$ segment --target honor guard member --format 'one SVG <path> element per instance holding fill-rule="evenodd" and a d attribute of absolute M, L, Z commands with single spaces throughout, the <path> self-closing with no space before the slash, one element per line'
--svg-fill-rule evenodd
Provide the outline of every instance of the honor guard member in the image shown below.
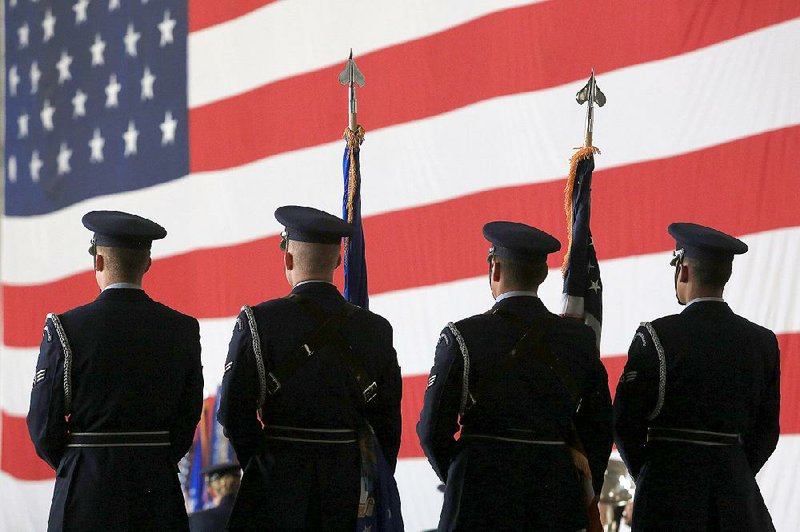
<path fill-rule="evenodd" d="M 616 444 L 636 482 L 633 522 L 634 530 L 686 531 L 691 530 L 757 531 L 775 530 L 754 477 L 776 447 L 779 435 L 779 349 L 774 333 L 735 314 L 722 299 L 724 287 L 731 275 L 733 256 L 748 251 L 745 243 L 720 231 L 691 223 L 672 223 L 667 230 L 677 242 L 671 265 L 675 268 L 675 290 L 678 302 L 686 308 L 680 313 L 641 324 L 633 339 L 624 371 L 617 387 L 614 408 Z"/>
<path fill-rule="evenodd" d="M 240 485 L 241 475 L 241 468 L 238 463 L 227 462 L 209 466 L 201 471 L 205 478 L 208 491 L 211 496 L 214 506 L 189 515 L 189 524 L 191 532 L 221 532 L 225 530 L 227 522 L 233 508 L 234 501 Z"/>
<path fill-rule="evenodd" d="M 290 295 L 251 307 L 244 306 L 236 321 L 225 366 L 218 417 L 245 470 L 229 526 L 233 530 L 354 530 L 361 500 L 361 457 L 357 433 L 368 421 L 377 436 L 380 447 L 393 473 L 399 448 L 401 429 L 401 378 L 390 325 L 383 317 L 347 303 L 332 282 L 334 271 L 341 262 L 341 238 L 352 234 L 353 226 L 328 213 L 308 207 L 286 206 L 277 209 L 274 216 L 285 227 L 281 245 L 286 278 L 292 288 Z"/>
<path fill-rule="evenodd" d="M 37 454 L 57 472 L 47 530 L 188 530 L 188 522 L 176 465 L 190 447 L 202 407 L 203 384 L 198 321 L 152 300 L 142 288 L 142 278 L 151 265 L 150 250 L 152 240 L 164 238 L 167 232 L 160 225 L 136 215 L 114 211 L 91 211 L 82 218 L 84 226 L 94 233 L 90 246 L 96 279 L 102 293 L 92 302 L 59 315 L 47 315 L 32 391 L 27 426 Z"/>
<path fill-rule="evenodd" d="M 584 486 L 574 465 L 572 448 L 583 448 L 588 459 L 595 492 L 599 492 L 611 448 L 611 406 L 606 373 L 597 353 L 594 332 L 582 323 L 549 313 L 536 294 L 547 273 L 546 256 L 560 249 L 560 242 L 541 230 L 519 223 L 498 221 L 485 224 L 482 235 L 493 244 L 488 254 L 490 288 L 496 303 L 488 312 L 449 324 L 441 332 L 417 430 L 424 451 L 437 475 L 447 485 L 438 530 L 578 530 L 587 527 L 587 510 Z"/>

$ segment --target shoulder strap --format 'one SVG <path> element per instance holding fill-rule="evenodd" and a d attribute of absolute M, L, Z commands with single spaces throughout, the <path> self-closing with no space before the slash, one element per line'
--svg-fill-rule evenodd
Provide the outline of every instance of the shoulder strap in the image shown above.
<path fill-rule="evenodd" d="M 543 339 L 551 330 L 555 323 L 556 318 L 548 313 L 530 323 L 525 323 L 516 316 L 500 309 L 496 309 L 492 312 L 507 319 L 525 332 L 501 363 L 496 366 L 487 379 L 489 386 L 499 381 L 501 377 L 511 369 L 524 355 L 529 354 L 542 362 L 555 373 L 568 392 L 577 410 L 580 406 L 580 390 L 570 371 L 560 358 L 555 355 Z"/>
<path fill-rule="evenodd" d="M 49 313 L 46 318 L 53 323 L 57 335 L 61 344 L 64 355 L 63 388 L 64 388 L 64 402 L 65 410 L 64 415 L 67 416 L 71 414 L 72 398 L 72 381 L 71 377 L 72 361 L 72 353 L 67 336 L 63 327 L 57 314 L 53 313 Z"/>
<path fill-rule="evenodd" d="M 377 383 L 370 378 L 360 359 L 354 353 L 351 346 L 342 335 L 339 326 L 320 340 L 321 346 L 331 344 L 338 348 L 337 353 L 341 360 L 345 362 L 359 387 L 364 403 L 370 402 L 377 394 Z M 325 315 L 317 303 L 312 300 L 292 293 L 288 298 L 302 305 L 308 311 L 314 315 L 318 320 L 322 320 Z M 348 309 L 345 321 L 358 310 L 357 306 L 347 303 L 346 308 Z"/>
<path fill-rule="evenodd" d="M 663 406 L 665 397 L 666 375 L 666 357 L 665 352 L 655 329 L 651 322 L 643 322 L 641 325 L 647 330 L 653 340 L 653 344 L 657 354 L 659 366 L 658 394 L 656 404 L 651 413 L 647 416 L 647 420 L 651 421 L 659 415 Z"/>
<path fill-rule="evenodd" d="M 283 364 L 269 372 L 267 376 L 267 391 L 271 396 L 278 392 L 282 382 L 286 382 L 319 350 L 327 346 L 334 346 L 339 357 L 348 366 L 358 385 L 365 403 L 373 399 L 376 395 L 377 385 L 368 375 L 363 366 L 339 331 L 343 325 L 358 309 L 355 305 L 347 304 L 339 311 L 331 315 L 326 313 L 312 300 L 296 294 L 292 294 L 285 299 L 297 304 L 321 323 L 317 330 L 304 342 L 293 351 Z"/>

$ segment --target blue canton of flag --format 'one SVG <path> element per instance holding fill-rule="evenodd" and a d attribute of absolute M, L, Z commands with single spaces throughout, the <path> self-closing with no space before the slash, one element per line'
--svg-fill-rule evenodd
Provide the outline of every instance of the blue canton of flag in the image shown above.
<path fill-rule="evenodd" d="M 569 218 L 570 245 L 565 260 L 562 306 L 562 315 L 581 319 L 595 331 L 598 348 L 600 343 L 602 316 L 602 284 L 600 278 L 600 272 L 593 240 L 590 229 L 591 201 L 591 184 L 594 161 L 592 148 L 585 148 L 575 153 L 572 160 L 570 176 L 567 186 L 567 196 L 566 201 Z"/>
<path fill-rule="evenodd" d="M 344 271 L 344 296 L 346 300 L 367 310 L 369 303 L 367 281 L 367 272 L 365 256 L 365 245 L 361 215 L 360 194 L 361 177 L 360 170 L 360 145 L 364 137 L 364 131 L 361 126 L 357 126 L 357 131 L 353 132 L 349 129 L 344 133 L 347 141 L 343 158 L 343 177 L 344 183 L 343 206 L 343 219 L 354 225 L 355 229 L 353 235 L 345 240 Z"/>
<path fill-rule="evenodd" d="M 5 160 L 6 164 L 5 213 L 11 216 L 45 214 L 94 196 L 138 189 L 188 174 L 187 79 L 187 2 L 172 0 L 155 2 L 108 0 L 47 1 L 11 0 L 6 5 L 6 135 Z"/>

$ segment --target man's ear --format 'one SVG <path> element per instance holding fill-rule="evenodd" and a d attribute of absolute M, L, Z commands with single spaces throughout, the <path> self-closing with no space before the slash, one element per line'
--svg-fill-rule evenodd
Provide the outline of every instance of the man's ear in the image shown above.
<path fill-rule="evenodd" d="M 493 262 L 492 275 L 492 281 L 499 282 L 502 271 L 503 266 L 501 262 L 498 262 L 495 258 Z"/>
<path fill-rule="evenodd" d="M 287 250 L 284 254 L 284 259 L 285 269 L 288 270 L 293 270 L 293 255 L 289 252 Z"/>
<path fill-rule="evenodd" d="M 97 253 L 94 258 L 94 270 L 97 271 L 103 271 L 104 269 L 104 256 L 98 253 Z"/>
<path fill-rule="evenodd" d="M 681 264 L 681 267 L 680 272 L 678 278 L 678 282 L 686 283 L 689 279 L 689 269 L 687 265 L 685 264 Z"/>
<path fill-rule="evenodd" d="M 147 264 L 145 268 L 144 273 L 146 273 L 150 268 L 152 264 L 152 259 L 149 257 L 148 256 Z"/>

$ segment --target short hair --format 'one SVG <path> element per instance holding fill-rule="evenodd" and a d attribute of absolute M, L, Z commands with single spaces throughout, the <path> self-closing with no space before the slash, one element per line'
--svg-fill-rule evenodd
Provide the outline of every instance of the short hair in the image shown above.
<path fill-rule="evenodd" d="M 141 279 L 148 267 L 148 261 L 150 257 L 150 249 L 134 249 L 118 247 L 111 247 L 97 246 L 98 253 L 104 256 L 104 267 L 118 276 L 128 281 L 137 281 Z"/>
<path fill-rule="evenodd" d="M 335 270 L 338 265 L 341 249 L 339 244 L 329 244 L 309 243 L 289 239 L 287 250 L 294 257 L 295 267 L 300 270 L 313 273 L 324 273 Z"/>
<path fill-rule="evenodd" d="M 505 258 L 501 258 L 500 262 L 503 266 L 503 271 L 505 276 L 509 283 L 522 287 L 530 288 L 537 287 L 543 282 L 547 275 L 548 269 L 545 261 L 522 261 Z"/>
<path fill-rule="evenodd" d="M 732 273 L 732 261 L 726 260 L 715 260 L 687 258 L 683 260 L 690 264 L 693 272 L 695 281 L 702 286 L 719 288 L 724 287 L 730 278 Z"/>

